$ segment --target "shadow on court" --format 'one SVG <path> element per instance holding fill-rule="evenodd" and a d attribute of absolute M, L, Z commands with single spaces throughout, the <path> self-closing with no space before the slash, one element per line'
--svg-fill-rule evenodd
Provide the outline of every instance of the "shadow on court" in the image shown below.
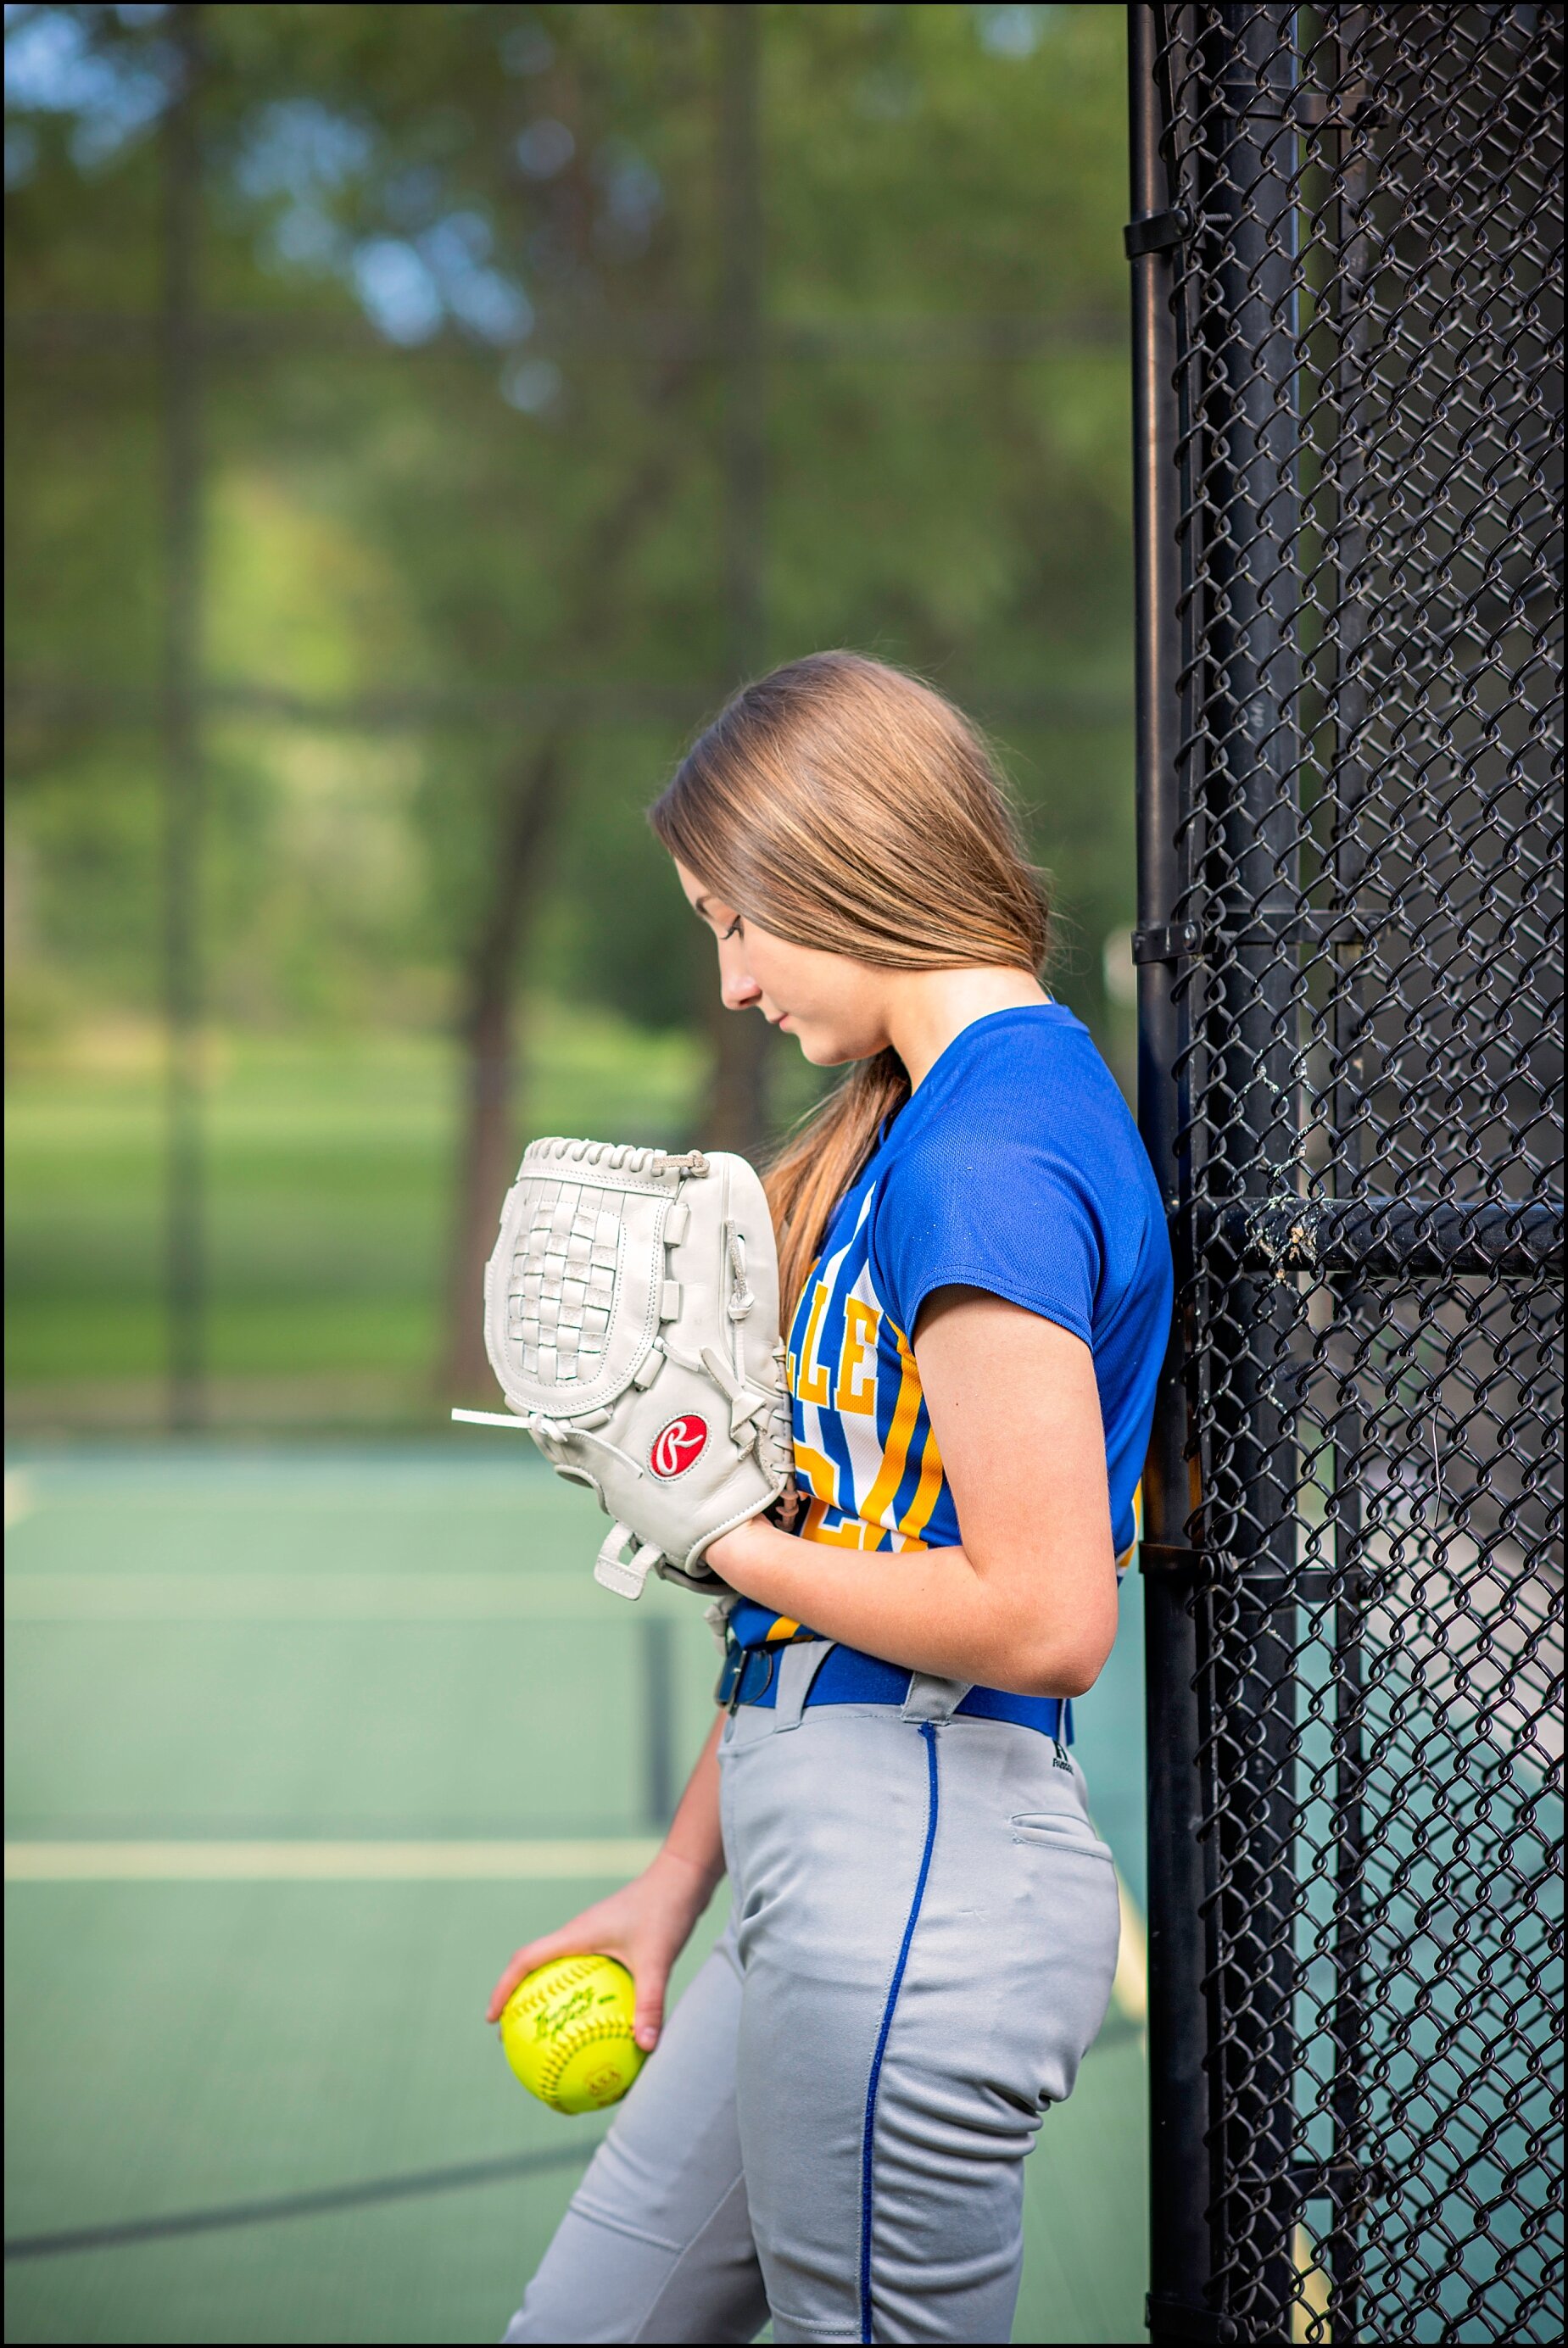
<path fill-rule="evenodd" d="M 481 2341 L 497 2337 L 603 2125 L 557 2119 L 519 2091 L 480 2016 L 500 1959 L 641 1863 L 704 1731 L 716 1658 L 697 1608 L 666 1587 L 622 1608 L 588 1580 L 599 1524 L 591 1503 L 527 1461 L 474 1448 L 426 1454 L 144 1451 L 21 1458 L 7 1474 L 7 2337 L 9 2341 Z M 1026 2173 L 1030 2239 L 1018 2339 L 1113 2343 L 1140 2336 L 1146 2185 L 1137 1912 L 1114 2008 L 1071 2103 L 1048 2116 Z M 1142 1733 L 1136 1591 L 1120 1647 L 1079 1718 L 1079 1746 L 1099 1819 L 1140 1907 Z M 722 1898 L 681 1970 L 689 1974 L 722 1922 Z"/>

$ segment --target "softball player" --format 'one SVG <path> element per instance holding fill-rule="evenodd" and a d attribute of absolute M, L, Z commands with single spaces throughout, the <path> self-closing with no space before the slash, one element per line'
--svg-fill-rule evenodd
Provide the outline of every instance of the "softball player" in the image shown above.
<path fill-rule="evenodd" d="M 1040 988 L 1047 917 L 994 770 L 972 727 L 928 687 L 878 664 L 836 653 L 795 663 L 744 690 L 699 740 L 651 814 L 695 911 L 717 932 L 724 1002 L 762 1012 L 819 1065 L 852 1064 L 849 1078 L 786 1150 L 768 1179 L 779 1239 L 801 1519 L 791 1532 L 760 1517 L 714 1541 L 707 1559 L 735 1591 L 718 1715 L 660 1855 L 639 1879 L 514 1956 L 494 1990 L 492 2020 L 520 1976 L 554 1954 L 592 1948 L 621 1958 L 636 1979 L 639 2042 L 659 2047 L 619 2111 L 505 2336 L 514 2342 L 748 2342 L 770 2317 L 779 2342 L 1005 2342 L 1021 2271 L 1021 2162 L 1048 2106 L 1068 2095 L 1109 2003 L 1119 1933 L 1111 1855 L 1090 1827 L 1070 1718 L 1108 1655 L 1172 1294 L 1163 1214 L 1132 1120 L 1084 1027 Z M 733 1908 L 724 1937 L 661 2030 L 668 1970 L 726 1869 Z"/>

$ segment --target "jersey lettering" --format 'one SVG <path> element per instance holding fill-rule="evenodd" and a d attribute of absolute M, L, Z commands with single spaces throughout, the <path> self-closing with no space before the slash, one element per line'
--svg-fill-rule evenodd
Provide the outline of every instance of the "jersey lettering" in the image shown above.
<path fill-rule="evenodd" d="M 820 1282 L 813 1286 L 812 1301 L 801 1350 L 798 1395 L 800 1400 L 820 1406 L 830 1402 L 830 1380 L 828 1367 L 818 1360 L 817 1353 L 823 1313 L 828 1303 L 828 1291 Z"/>
<path fill-rule="evenodd" d="M 851 1295 L 845 1304 L 845 1332 L 840 1357 L 840 1371 L 834 1400 L 836 1409 L 874 1416 L 876 1406 L 876 1343 L 881 1313 Z"/>

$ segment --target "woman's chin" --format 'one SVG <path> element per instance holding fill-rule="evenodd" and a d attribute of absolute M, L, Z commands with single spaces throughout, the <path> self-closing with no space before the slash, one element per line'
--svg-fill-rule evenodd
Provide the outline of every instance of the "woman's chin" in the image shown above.
<path fill-rule="evenodd" d="M 835 1067 L 851 1065 L 873 1056 L 879 1046 L 860 1047 L 842 1039 L 813 1035 L 809 1032 L 802 1033 L 792 1027 L 785 1030 L 798 1044 L 803 1057 L 810 1064 L 824 1067 Z"/>

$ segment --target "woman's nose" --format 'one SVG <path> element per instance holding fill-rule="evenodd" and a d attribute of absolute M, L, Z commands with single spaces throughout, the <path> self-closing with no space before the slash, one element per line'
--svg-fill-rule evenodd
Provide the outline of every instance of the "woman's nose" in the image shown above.
<path fill-rule="evenodd" d="M 755 980 L 742 972 L 721 971 L 721 998 L 727 1008 L 740 1010 L 753 1006 L 760 999 L 761 988 Z"/>
<path fill-rule="evenodd" d="M 721 998 L 726 1007 L 739 1010 L 750 1007 L 758 1000 L 761 991 L 759 984 L 749 973 L 744 951 L 738 951 L 741 941 L 729 942 L 729 951 L 720 950 L 720 969 Z"/>

